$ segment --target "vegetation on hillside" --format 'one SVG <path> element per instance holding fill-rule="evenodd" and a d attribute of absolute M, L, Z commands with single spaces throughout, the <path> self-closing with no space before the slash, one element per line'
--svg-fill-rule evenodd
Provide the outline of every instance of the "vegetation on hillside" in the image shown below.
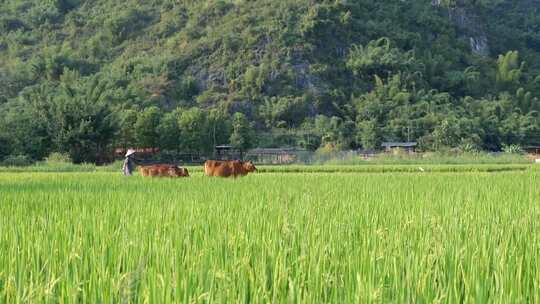
<path fill-rule="evenodd" d="M 159 0 L 154 1 L 4 0 L 0 4 L 0 159 L 11 155 L 39 160 L 54 152 L 69 153 L 74 162 L 94 162 L 117 146 L 157 146 L 170 151 L 211 153 L 213 145 L 230 143 L 240 148 L 291 145 L 314 150 L 322 146 L 344 149 L 357 148 L 374 149 L 383 141 L 417 140 L 424 150 L 499 150 L 505 145 L 527 145 L 539 143 L 540 53 L 540 6 L 533 0 L 434 1 L 316 0 L 199 1 Z M 490 52 L 473 49 L 485 41 L 475 36 L 486 37 Z"/>

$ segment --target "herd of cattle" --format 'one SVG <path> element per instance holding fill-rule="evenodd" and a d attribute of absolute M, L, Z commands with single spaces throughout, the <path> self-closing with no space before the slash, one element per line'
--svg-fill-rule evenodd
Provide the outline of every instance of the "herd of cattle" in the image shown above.
<path fill-rule="evenodd" d="M 221 177 L 233 177 L 244 176 L 251 172 L 255 172 L 257 167 L 250 161 L 245 162 L 241 161 L 223 161 L 207 160 L 204 165 L 204 171 L 206 176 Z M 139 171 L 142 176 L 149 177 L 189 177 L 189 173 L 187 169 L 179 166 L 167 164 L 157 164 L 159 165 L 140 166 Z"/>

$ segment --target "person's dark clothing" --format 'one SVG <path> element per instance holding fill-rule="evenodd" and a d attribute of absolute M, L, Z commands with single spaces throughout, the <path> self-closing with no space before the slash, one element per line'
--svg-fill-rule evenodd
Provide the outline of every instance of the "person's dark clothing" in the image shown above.
<path fill-rule="evenodd" d="M 130 156 L 129 156 L 125 158 L 122 169 L 123 173 L 125 176 L 129 176 L 133 175 L 133 170 L 135 169 L 136 163 L 134 159 Z"/>

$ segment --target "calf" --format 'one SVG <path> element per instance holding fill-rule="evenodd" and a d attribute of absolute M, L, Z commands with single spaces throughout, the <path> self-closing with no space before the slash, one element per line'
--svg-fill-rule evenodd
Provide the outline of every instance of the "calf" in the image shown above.
<path fill-rule="evenodd" d="M 139 167 L 139 171 L 143 177 L 189 177 L 188 169 L 180 167 L 175 165 L 163 164 L 158 165 L 142 166 Z"/>

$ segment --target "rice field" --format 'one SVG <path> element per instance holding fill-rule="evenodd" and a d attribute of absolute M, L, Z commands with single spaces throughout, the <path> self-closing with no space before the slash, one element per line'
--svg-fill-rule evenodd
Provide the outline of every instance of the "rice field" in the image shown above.
<path fill-rule="evenodd" d="M 0 173 L 0 303 L 540 303 L 540 173 L 534 169 L 498 172 L 434 172 L 260 173 L 236 180 L 203 177 L 196 171 L 190 179 L 147 179 L 137 176 L 127 178 L 111 172 L 74 173 Z"/>

